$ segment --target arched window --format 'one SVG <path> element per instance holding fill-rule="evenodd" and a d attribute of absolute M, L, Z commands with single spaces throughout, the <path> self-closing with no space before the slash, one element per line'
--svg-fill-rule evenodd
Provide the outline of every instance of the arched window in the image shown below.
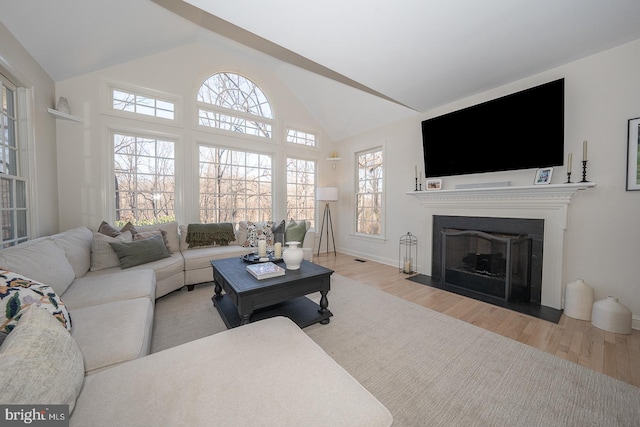
<path fill-rule="evenodd" d="M 199 125 L 272 139 L 273 114 L 270 104 L 262 90 L 250 80 L 240 75 L 234 73 L 222 72 L 213 75 L 206 79 L 199 89 L 197 96 Z"/>

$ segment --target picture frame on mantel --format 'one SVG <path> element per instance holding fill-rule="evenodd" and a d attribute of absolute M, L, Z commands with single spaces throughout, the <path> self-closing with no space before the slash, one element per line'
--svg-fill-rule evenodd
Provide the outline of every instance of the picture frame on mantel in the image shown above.
<path fill-rule="evenodd" d="M 553 171 L 553 167 L 548 167 L 544 168 L 541 168 L 537 169 L 534 181 L 535 186 L 536 185 L 541 185 L 550 184 Z"/>
<path fill-rule="evenodd" d="M 442 179 L 427 179 L 426 184 L 426 190 L 429 191 L 436 191 L 441 190 L 442 186 Z"/>
<path fill-rule="evenodd" d="M 626 190 L 631 191 L 640 190 L 640 116 L 639 118 L 629 119 L 628 122 L 628 136 L 627 159 L 627 175 Z"/>

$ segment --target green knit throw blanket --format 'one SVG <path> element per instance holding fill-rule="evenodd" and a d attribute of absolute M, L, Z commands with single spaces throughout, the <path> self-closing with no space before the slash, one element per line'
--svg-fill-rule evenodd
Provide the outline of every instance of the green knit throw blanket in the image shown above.
<path fill-rule="evenodd" d="M 187 230 L 186 242 L 190 245 L 187 246 L 190 248 L 201 246 L 208 246 L 216 244 L 223 246 L 227 246 L 232 241 L 236 239 L 232 223 L 212 223 L 210 224 L 189 224 Z"/>

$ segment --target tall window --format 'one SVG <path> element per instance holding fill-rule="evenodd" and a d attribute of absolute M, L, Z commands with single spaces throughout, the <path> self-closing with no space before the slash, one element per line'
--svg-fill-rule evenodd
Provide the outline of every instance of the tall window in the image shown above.
<path fill-rule="evenodd" d="M 254 221 L 265 221 L 272 220 L 272 158 L 268 155 L 201 145 L 199 149 L 199 170 L 200 184 L 199 188 L 200 218 L 200 223 L 223 222 L 230 222 L 234 223 L 241 220 Z"/>
<path fill-rule="evenodd" d="M 271 107 L 265 95 L 259 87 L 250 80 L 237 74 L 224 72 L 210 76 L 201 86 L 197 95 L 199 125 L 271 139 L 273 116 Z"/>
<path fill-rule="evenodd" d="M 0 74 L 0 86 L 1 90 L 0 99 L 2 108 L 0 112 L 0 209 L 2 229 L 0 236 L 0 247 L 9 247 L 28 239 L 27 224 L 27 210 L 26 179 L 20 176 L 19 163 L 19 153 L 17 138 L 16 88 Z"/>
<path fill-rule="evenodd" d="M 167 222 L 175 220 L 175 173 L 174 142 L 150 137 L 117 133 L 113 135 L 114 151 L 116 219 L 117 225 L 123 225 L 129 221 L 136 225 L 140 225 Z"/>
<path fill-rule="evenodd" d="M 315 169 L 316 165 L 314 161 L 303 160 L 292 158 L 287 158 L 287 218 L 298 220 L 309 220 L 313 227 L 315 223 Z"/>
<path fill-rule="evenodd" d="M 356 232 L 371 235 L 381 236 L 383 231 L 382 229 L 383 205 L 383 181 L 384 177 L 383 168 L 383 153 L 382 149 L 373 149 L 375 150 L 357 153 L 356 158 L 357 183 L 356 196 Z"/>

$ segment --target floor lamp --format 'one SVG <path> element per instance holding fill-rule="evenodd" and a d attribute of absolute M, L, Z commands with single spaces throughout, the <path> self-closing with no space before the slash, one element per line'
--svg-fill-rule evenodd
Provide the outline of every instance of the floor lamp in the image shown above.
<path fill-rule="evenodd" d="M 317 188 L 316 197 L 317 201 L 325 201 L 325 206 L 324 211 L 317 255 L 319 256 L 325 224 L 326 222 L 326 239 L 327 253 L 329 253 L 329 230 L 331 230 L 331 235 L 334 251 L 334 255 L 337 256 L 333 229 L 330 210 L 330 201 L 338 201 L 338 189 L 335 187 L 321 187 Z"/>

